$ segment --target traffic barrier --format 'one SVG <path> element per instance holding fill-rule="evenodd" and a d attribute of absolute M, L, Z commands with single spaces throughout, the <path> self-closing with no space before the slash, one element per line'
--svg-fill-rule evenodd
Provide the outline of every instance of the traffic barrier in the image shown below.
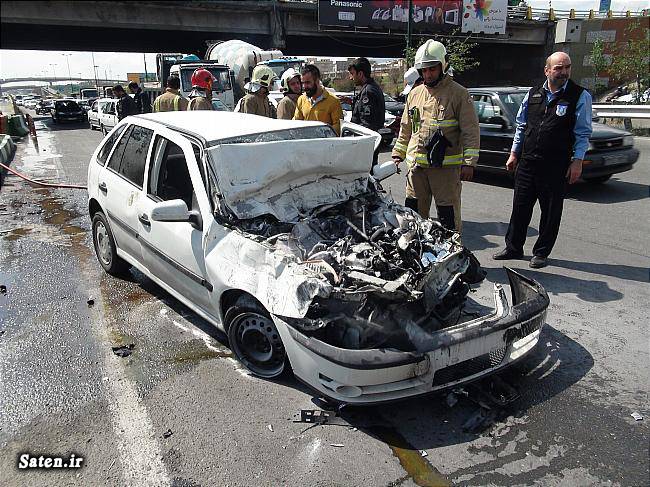
<path fill-rule="evenodd" d="M 0 134 L 7 134 L 8 126 L 8 115 L 0 115 Z"/>
<path fill-rule="evenodd" d="M 4 134 L 0 134 L 0 162 L 6 166 L 8 166 L 13 158 L 15 153 L 16 147 L 13 141 L 9 135 Z M 7 172 L 5 168 L 0 167 L 0 187 L 2 186 L 6 172 Z"/>
<path fill-rule="evenodd" d="M 23 115 L 14 115 L 9 117 L 8 124 L 8 129 L 7 134 L 20 137 L 27 135 L 29 132 L 29 130 L 25 123 Z"/>

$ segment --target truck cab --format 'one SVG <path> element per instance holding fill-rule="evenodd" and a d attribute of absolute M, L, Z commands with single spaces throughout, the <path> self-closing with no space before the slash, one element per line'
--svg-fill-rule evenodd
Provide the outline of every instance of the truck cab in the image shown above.
<path fill-rule="evenodd" d="M 233 110 L 235 103 L 233 89 L 234 82 L 232 73 L 228 66 L 210 61 L 194 61 L 188 62 L 180 61 L 170 67 L 169 74 L 178 76 L 181 82 L 181 94 L 187 98 L 192 90 L 191 78 L 194 71 L 199 68 L 204 68 L 211 72 L 216 79 L 213 85 L 213 98 L 218 98 L 229 110 Z"/>
<path fill-rule="evenodd" d="M 265 61 L 259 62 L 258 65 L 267 65 L 272 69 L 276 76 L 273 87 L 271 91 L 280 91 L 280 80 L 282 75 L 287 69 L 292 68 L 297 72 L 300 73 L 303 65 L 305 64 L 305 60 L 300 58 L 284 56 L 282 57 Z"/>

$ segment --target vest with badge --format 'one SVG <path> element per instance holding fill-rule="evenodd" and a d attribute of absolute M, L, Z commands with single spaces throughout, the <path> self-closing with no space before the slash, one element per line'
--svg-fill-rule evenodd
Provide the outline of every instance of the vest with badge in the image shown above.
<path fill-rule="evenodd" d="M 554 95 L 551 101 L 547 103 L 546 92 L 543 85 L 538 85 L 530 90 L 528 96 L 527 122 L 523 146 L 522 158 L 526 160 L 544 160 L 548 162 L 555 162 L 566 168 L 569 163 L 573 154 L 573 145 L 575 140 L 574 131 L 576 119 L 576 107 L 579 99 L 584 89 L 569 79 L 565 88 Z"/>

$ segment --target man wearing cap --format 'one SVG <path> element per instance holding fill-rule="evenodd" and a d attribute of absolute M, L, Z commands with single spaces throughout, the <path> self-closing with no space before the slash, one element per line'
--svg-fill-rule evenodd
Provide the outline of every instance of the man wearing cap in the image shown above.
<path fill-rule="evenodd" d="M 407 98 L 401 122 L 400 132 L 392 153 L 392 158 L 398 166 L 405 159 L 408 165 L 406 202 L 405 206 L 417 210 L 422 217 L 428 218 L 432 197 L 435 201 L 439 221 L 444 226 L 460 233 L 462 224 L 461 217 L 461 181 L 473 178 L 473 169 L 478 159 L 480 136 L 478 120 L 471 97 L 466 89 L 451 79 L 447 73 L 449 67 L 445 47 L 439 42 L 429 39 L 416 51 L 415 66 L 425 83 L 411 90 Z"/>

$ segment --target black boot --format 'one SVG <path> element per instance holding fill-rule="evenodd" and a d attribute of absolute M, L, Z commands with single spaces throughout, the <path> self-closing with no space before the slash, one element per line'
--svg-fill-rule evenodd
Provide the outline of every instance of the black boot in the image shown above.
<path fill-rule="evenodd" d="M 450 230 L 455 230 L 455 215 L 453 206 L 436 206 L 437 210 L 438 219 L 441 224 L 446 228 Z"/>
<path fill-rule="evenodd" d="M 416 198 L 412 198 L 406 197 L 404 205 L 405 207 L 413 210 L 417 212 L 418 210 L 418 201 Z"/>

